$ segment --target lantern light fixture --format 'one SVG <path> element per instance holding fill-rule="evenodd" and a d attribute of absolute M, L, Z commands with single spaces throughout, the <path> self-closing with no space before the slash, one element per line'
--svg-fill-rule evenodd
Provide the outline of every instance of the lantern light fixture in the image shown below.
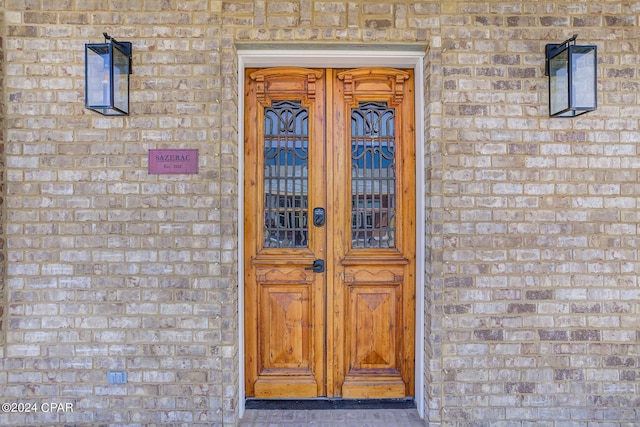
<path fill-rule="evenodd" d="M 576 45 L 577 34 L 563 42 L 559 44 L 547 44 L 545 49 L 546 57 L 545 73 L 549 78 L 549 113 L 551 117 L 574 117 L 597 109 L 597 45 Z"/>
<path fill-rule="evenodd" d="M 93 43 L 85 44 L 85 107 L 100 114 L 107 116 L 124 116 L 129 114 L 129 97 L 130 75 L 132 71 L 132 42 L 119 42 L 105 32 L 104 34 L 105 43 Z"/>

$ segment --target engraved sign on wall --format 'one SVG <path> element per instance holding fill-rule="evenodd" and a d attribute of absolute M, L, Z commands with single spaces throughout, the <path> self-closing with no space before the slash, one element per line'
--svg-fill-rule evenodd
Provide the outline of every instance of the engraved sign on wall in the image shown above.
<path fill-rule="evenodd" d="M 198 174 L 198 149 L 149 149 L 148 174 Z"/>

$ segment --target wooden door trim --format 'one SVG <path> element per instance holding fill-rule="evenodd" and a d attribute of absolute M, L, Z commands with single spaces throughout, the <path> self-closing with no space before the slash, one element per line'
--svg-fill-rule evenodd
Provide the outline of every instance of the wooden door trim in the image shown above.
<path fill-rule="evenodd" d="M 238 145 L 241 149 L 244 145 L 244 69 L 252 67 L 270 67 L 286 65 L 305 67 L 321 67 L 350 68 L 384 66 L 393 67 L 414 68 L 415 77 L 416 175 L 416 265 L 416 289 L 415 392 L 415 402 L 421 418 L 425 416 L 425 385 L 424 381 L 425 367 L 425 304 L 424 300 L 425 268 L 424 261 L 426 240 L 425 235 L 425 163 L 424 159 L 425 145 L 424 121 L 425 116 L 424 61 L 427 45 L 394 45 L 393 50 L 385 46 L 368 46 L 343 47 L 317 48 L 322 45 L 271 44 L 266 49 L 261 45 L 250 43 L 238 46 L 238 82 L 236 100 L 238 104 Z M 245 409 L 244 372 L 245 360 L 244 337 L 245 331 L 243 311 L 245 294 L 241 285 L 238 291 L 238 374 L 239 416 L 242 417 Z M 238 283 L 242 283 L 244 276 L 244 231 L 242 221 L 238 226 Z M 238 162 L 239 219 L 244 216 L 244 158 L 240 155 Z"/>

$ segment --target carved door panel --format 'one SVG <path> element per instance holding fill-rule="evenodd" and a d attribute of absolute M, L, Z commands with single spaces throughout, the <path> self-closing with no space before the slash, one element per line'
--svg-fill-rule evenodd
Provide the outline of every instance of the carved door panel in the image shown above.
<path fill-rule="evenodd" d="M 326 397 L 361 398 L 399 398 L 413 395 L 415 290 L 415 164 L 413 124 L 413 77 L 410 71 L 379 68 L 343 70 L 284 68 L 247 70 L 245 108 L 245 303 L 246 393 L 249 398 L 303 398 Z"/>

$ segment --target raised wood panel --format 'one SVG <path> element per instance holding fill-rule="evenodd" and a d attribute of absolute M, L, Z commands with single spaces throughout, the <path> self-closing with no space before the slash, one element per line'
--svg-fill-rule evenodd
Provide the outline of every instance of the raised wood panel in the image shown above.
<path fill-rule="evenodd" d="M 400 284 L 403 280 L 403 269 L 399 268 L 389 269 L 385 268 L 373 267 L 366 265 L 361 265 L 360 268 L 346 268 L 344 282 L 347 284 L 367 284 L 371 285 L 378 284 Z"/>
<path fill-rule="evenodd" d="M 263 274 L 259 278 L 273 282 L 268 284 L 258 281 L 259 297 L 257 305 L 259 313 L 258 332 L 259 361 L 257 376 L 253 389 L 253 396 L 260 398 L 308 398 L 317 397 L 322 387 L 317 378 L 323 371 L 316 372 L 318 364 L 317 360 L 323 357 L 318 346 L 321 341 L 312 325 L 318 322 L 317 310 L 314 314 L 314 302 L 312 298 L 314 281 L 309 279 L 311 276 L 300 268 L 293 268 L 286 274 L 278 273 L 278 269 L 260 269 Z M 301 278 L 299 285 L 293 282 L 296 277 Z M 272 284 L 279 281 L 290 284 Z"/>
<path fill-rule="evenodd" d="M 410 79 L 410 73 L 399 70 L 387 68 L 362 68 L 358 69 L 347 70 L 337 73 L 337 78 L 344 83 L 343 92 L 344 99 L 351 102 L 355 97 L 360 96 L 367 97 L 385 95 L 391 95 L 394 102 L 402 102 L 406 91 L 405 81 Z"/>
<path fill-rule="evenodd" d="M 313 283 L 316 279 L 315 275 L 304 269 L 304 267 L 296 266 L 292 266 L 289 264 L 277 265 L 270 267 L 260 267 L 256 268 L 256 280 L 261 284 L 297 284 L 302 283 L 309 284 Z M 313 261 L 310 259 L 309 264 Z"/>
<path fill-rule="evenodd" d="M 318 90 L 322 90 L 324 86 L 319 86 L 315 83 L 322 77 L 323 73 L 317 70 L 293 67 L 284 67 L 280 68 L 262 69 L 249 74 L 250 79 L 255 82 L 255 97 L 259 102 L 264 103 L 268 97 L 274 96 L 279 99 L 285 98 L 289 95 L 298 96 L 303 95 L 311 100 L 315 99 Z"/>
<path fill-rule="evenodd" d="M 350 373 L 355 370 L 374 369 L 396 369 L 396 359 L 399 318 L 398 320 L 397 288 L 385 288 L 377 287 L 373 289 L 353 286 L 350 287 L 349 340 L 351 344 L 349 361 Z"/>
<path fill-rule="evenodd" d="M 318 385 L 315 379 L 308 377 L 302 377 L 289 373 L 285 372 L 281 375 L 263 376 L 256 380 L 252 396 L 257 398 L 270 399 L 311 398 L 318 397 Z"/>
<path fill-rule="evenodd" d="M 382 373 L 378 373 L 375 377 L 370 376 L 362 378 L 356 377 L 350 377 L 346 378 L 342 386 L 342 397 L 348 399 L 364 399 L 403 398 L 411 394 L 406 394 L 406 386 L 402 379 L 397 376 L 386 376 Z"/>
<path fill-rule="evenodd" d="M 285 368 L 294 369 L 301 368 L 307 370 L 311 367 L 310 327 L 312 323 L 308 287 L 294 286 L 273 286 L 260 284 L 261 296 L 258 302 L 260 313 L 260 333 L 261 341 L 260 345 L 262 358 L 261 362 L 261 373 L 273 369 L 281 369 Z"/>

